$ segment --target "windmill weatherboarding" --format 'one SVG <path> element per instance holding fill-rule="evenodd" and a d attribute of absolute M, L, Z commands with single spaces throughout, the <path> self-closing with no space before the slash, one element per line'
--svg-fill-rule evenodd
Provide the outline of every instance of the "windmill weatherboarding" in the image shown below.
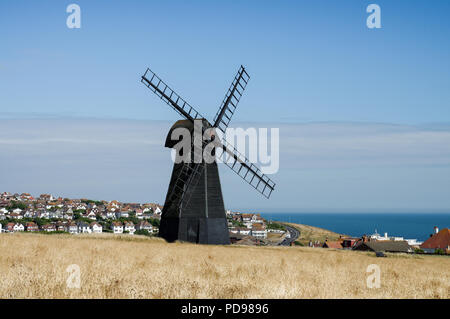
<path fill-rule="evenodd" d="M 223 162 L 236 173 L 265 197 L 269 198 L 276 184 L 234 147 L 224 139 L 219 141 L 212 133 L 210 140 L 203 140 L 200 147 L 192 138 L 191 143 L 192 150 L 187 161 L 182 158 L 180 152 L 176 151 L 176 157 L 166 198 L 162 213 L 159 234 L 170 243 L 176 240 L 205 244 L 230 244 L 229 234 L 217 163 L 216 161 L 192 160 L 197 154 L 201 154 L 208 143 L 213 142 L 217 150 L 227 157 Z M 141 82 L 183 117 L 172 126 L 166 138 L 165 147 L 176 148 L 178 140 L 172 140 L 172 132 L 178 128 L 188 129 L 191 133 L 198 129 L 202 134 L 208 129 L 215 129 L 225 133 L 245 88 L 250 78 L 244 67 L 241 66 L 225 96 L 212 124 L 208 121 L 193 107 L 176 93 L 153 72 L 148 68 L 141 78 Z"/>

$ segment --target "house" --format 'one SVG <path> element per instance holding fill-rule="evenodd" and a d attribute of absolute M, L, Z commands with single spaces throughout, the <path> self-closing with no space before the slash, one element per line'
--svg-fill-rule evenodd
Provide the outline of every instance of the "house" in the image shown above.
<path fill-rule="evenodd" d="M 356 244 L 353 248 L 353 250 L 363 251 L 384 252 L 394 252 L 409 253 L 413 252 L 412 246 L 411 248 L 406 241 L 369 241 L 363 240 Z"/>
<path fill-rule="evenodd" d="M 112 219 L 116 218 L 116 214 L 115 210 L 107 210 L 106 215 L 107 218 Z"/>
<path fill-rule="evenodd" d="M 134 234 L 135 230 L 136 232 L 135 226 L 133 222 L 127 222 L 129 221 L 125 222 L 124 227 L 124 231 L 126 231 L 130 233 L 130 234 Z"/>
<path fill-rule="evenodd" d="M 143 213 L 144 213 L 142 209 L 139 208 L 135 210 L 136 217 L 139 219 L 143 219 Z"/>
<path fill-rule="evenodd" d="M 245 236 L 251 235 L 251 231 L 253 231 L 249 228 L 239 227 L 237 229 L 239 234 Z"/>
<path fill-rule="evenodd" d="M 342 243 L 339 241 L 330 241 L 326 240 L 322 246 L 324 248 L 325 248 L 342 249 L 343 247 Z"/>
<path fill-rule="evenodd" d="M 99 223 L 95 222 L 93 222 L 90 224 L 91 232 L 94 233 L 102 233 L 102 227 Z"/>
<path fill-rule="evenodd" d="M 39 229 L 38 225 L 33 222 L 29 222 L 27 223 L 26 224 L 26 231 L 29 232 L 34 232 L 39 231 Z"/>
<path fill-rule="evenodd" d="M 24 231 L 25 229 L 25 228 L 23 224 L 15 223 L 13 229 L 14 232 Z"/>
<path fill-rule="evenodd" d="M 340 239 L 342 247 L 345 248 L 350 249 L 360 240 L 359 238 L 347 237 L 341 237 Z"/>
<path fill-rule="evenodd" d="M 254 224 L 251 230 L 251 236 L 252 236 L 259 239 L 263 239 L 267 238 L 267 231 L 263 225 L 258 224 Z"/>
<path fill-rule="evenodd" d="M 18 220 L 23 218 L 23 216 L 21 214 L 17 213 L 11 213 L 10 216 L 12 219 L 16 219 Z"/>
<path fill-rule="evenodd" d="M 34 198 L 28 193 L 23 193 L 20 195 L 20 199 L 23 201 L 31 200 Z"/>
<path fill-rule="evenodd" d="M 84 217 L 92 220 L 96 220 L 96 213 L 94 209 L 90 210 L 89 210 L 82 216 Z"/>
<path fill-rule="evenodd" d="M 42 226 L 42 230 L 46 232 L 52 232 L 56 231 L 56 226 L 53 224 L 47 224 Z"/>
<path fill-rule="evenodd" d="M 33 218 L 34 216 L 34 212 L 31 210 L 26 210 L 23 215 L 24 218 Z"/>
<path fill-rule="evenodd" d="M 123 232 L 123 226 L 121 222 L 113 222 L 111 225 L 111 229 L 112 229 L 114 234 L 122 234 Z"/>
<path fill-rule="evenodd" d="M 159 215 L 159 217 L 162 213 L 162 211 L 160 207 L 160 206 L 156 206 L 153 212 L 155 215 Z"/>
<path fill-rule="evenodd" d="M 428 239 L 421 245 L 420 246 L 421 249 L 428 253 L 434 253 L 436 249 L 440 249 L 444 251 L 448 254 L 450 254 L 450 230 L 449 228 L 445 228 L 440 231 L 437 227 L 435 227 L 434 232 Z"/>
<path fill-rule="evenodd" d="M 52 195 L 48 194 L 41 194 L 39 198 L 46 201 L 52 201 L 54 199 Z"/>
<path fill-rule="evenodd" d="M 257 224 L 262 224 L 264 223 L 264 219 L 258 214 L 254 214 L 251 218 L 251 222 L 252 224 L 259 223 Z"/>
<path fill-rule="evenodd" d="M 48 211 L 41 211 L 39 215 L 40 215 L 40 218 L 47 219 L 51 218 L 50 217 L 50 212 Z"/>
<path fill-rule="evenodd" d="M 129 216 L 129 211 L 125 210 L 120 211 L 116 212 L 116 218 L 128 218 Z"/>
<path fill-rule="evenodd" d="M 62 222 L 57 222 L 55 226 L 56 226 L 56 230 L 62 232 L 67 232 L 67 228 L 65 224 Z"/>
<path fill-rule="evenodd" d="M 91 233 L 91 230 L 90 225 L 84 222 L 78 222 L 77 225 L 78 229 L 78 233 Z"/>
<path fill-rule="evenodd" d="M 15 223 L 7 223 L 5 226 L 5 231 L 12 232 L 14 232 L 14 227 Z"/>
<path fill-rule="evenodd" d="M 67 226 L 67 231 L 71 234 L 77 234 L 78 232 L 78 227 L 74 222 L 70 222 Z"/>
<path fill-rule="evenodd" d="M 22 209 L 18 208 L 17 208 L 13 210 L 12 213 L 17 214 L 21 214 L 22 213 Z"/>
<path fill-rule="evenodd" d="M 148 223 L 150 222 L 145 221 L 141 221 L 140 224 L 139 222 L 136 228 L 138 230 L 145 230 L 149 232 L 152 232 L 153 228 L 152 224 Z"/>

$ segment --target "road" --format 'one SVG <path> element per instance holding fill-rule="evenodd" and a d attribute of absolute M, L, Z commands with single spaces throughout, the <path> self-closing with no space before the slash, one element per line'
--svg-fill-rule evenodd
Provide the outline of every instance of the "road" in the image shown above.
<path fill-rule="evenodd" d="M 290 238 L 286 238 L 278 245 L 285 246 L 290 246 L 291 244 L 292 243 L 297 240 L 297 239 L 300 235 L 300 232 L 296 229 L 290 226 L 283 224 L 290 234 Z"/>

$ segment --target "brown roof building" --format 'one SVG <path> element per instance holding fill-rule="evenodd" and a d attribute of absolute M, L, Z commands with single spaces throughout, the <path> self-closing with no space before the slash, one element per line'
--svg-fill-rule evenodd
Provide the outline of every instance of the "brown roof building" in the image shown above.
<path fill-rule="evenodd" d="M 328 248 L 341 249 L 343 248 L 342 243 L 339 241 L 325 241 L 325 242 L 322 247 L 324 248 Z"/>
<path fill-rule="evenodd" d="M 395 252 L 412 253 L 413 251 L 412 247 L 410 247 L 406 241 L 364 241 L 357 244 L 353 247 L 353 250 L 367 251 L 382 252 Z"/>
<path fill-rule="evenodd" d="M 445 228 L 434 234 L 420 246 L 420 248 L 428 250 L 441 249 L 446 250 L 448 253 L 450 250 L 450 230 L 449 228 Z"/>

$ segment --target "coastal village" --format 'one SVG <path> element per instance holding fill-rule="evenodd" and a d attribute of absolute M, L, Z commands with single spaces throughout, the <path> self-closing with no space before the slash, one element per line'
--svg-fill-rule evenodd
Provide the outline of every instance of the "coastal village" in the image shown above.
<path fill-rule="evenodd" d="M 157 236 L 163 206 L 153 203 L 122 203 L 118 201 L 99 201 L 83 199 L 56 198 L 49 194 L 42 194 L 38 197 L 34 197 L 28 193 L 16 194 L 5 192 L 0 194 L 0 232 L 8 233 L 23 232 L 40 232 L 48 234 L 64 233 L 75 234 L 96 234 L 103 233 Z M 394 236 L 390 236 L 386 233 L 382 236 L 375 231 L 374 234 L 357 237 L 346 236 L 332 233 L 317 237 L 303 235 L 308 232 L 291 224 L 274 221 L 268 221 L 257 214 L 251 214 L 228 211 L 226 213 L 231 243 L 241 245 L 281 245 L 288 246 L 295 245 L 333 249 L 347 249 L 363 251 L 373 251 L 379 256 L 383 256 L 385 252 L 392 253 L 426 253 L 431 254 L 450 255 L 450 231 L 447 227 L 441 230 L 435 227 L 429 237 L 425 242 Z"/>

